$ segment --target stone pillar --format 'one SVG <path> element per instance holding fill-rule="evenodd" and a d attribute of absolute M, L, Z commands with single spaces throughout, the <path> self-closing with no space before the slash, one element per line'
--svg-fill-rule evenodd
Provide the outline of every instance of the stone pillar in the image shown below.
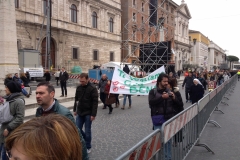
<path fill-rule="evenodd" d="M 0 77 L 0 83 L 2 83 L 3 79 L 4 79 L 6 74 L 19 72 L 18 58 L 17 43 L 16 24 L 15 8 L 15 4 L 14 0 L 0 0 L 0 27 L 0 34 L 1 32 L 0 41 L 0 70 L 1 68 Z"/>

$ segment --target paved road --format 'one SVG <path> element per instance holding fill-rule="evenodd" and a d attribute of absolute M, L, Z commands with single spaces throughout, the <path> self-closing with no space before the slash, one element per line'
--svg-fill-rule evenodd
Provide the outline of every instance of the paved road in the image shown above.
<path fill-rule="evenodd" d="M 122 110 L 119 108 L 114 109 L 112 115 L 108 115 L 108 110 L 104 110 L 99 107 L 98 112 L 97 118 L 94 122 L 92 128 L 92 134 L 93 138 L 92 143 L 92 152 L 90 155 L 90 160 L 112 160 L 116 158 L 123 153 L 129 149 L 153 131 L 152 128 L 152 124 L 150 116 L 150 110 L 148 105 L 147 96 L 132 96 L 133 103 L 131 109 Z M 186 108 L 192 104 L 188 103 L 183 106 Z M 182 93 L 184 101 L 185 103 L 185 97 Z M 184 92 L 182 89 L 179 91 Z M 122 99 L 120 103 L 122 104 Z"/>

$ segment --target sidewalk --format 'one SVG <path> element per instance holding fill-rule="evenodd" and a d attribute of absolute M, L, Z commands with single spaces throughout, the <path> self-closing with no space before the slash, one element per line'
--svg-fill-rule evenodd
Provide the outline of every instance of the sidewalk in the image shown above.
<path fill-rule="evenodd" d="M 240 140 L 239 136 L 240 132 L 240 117 L 239 119 L 240 111 L 240 100 L 239 96 L 240 90 L 240 82 L 238 82 L 234 90 L 234 93 L 231 93 L 231 96 L 228 96 L 229 100 L 223 100 L 229 104 L 229 106 L 227 106 L 220 104 L 219 107 L 225 114 L 221 114 L 220 112 L 214 112 L 210 119 L 214 120 L 220 124 L 222 128 L 218 128 L 210 124 L 207 125 L 201 137 L 200 138 L 200 143 L 206 143 L 215 153 L 214 155 L 206 150 L 205 148 L 199 147 L 194 147 L 186 159 L 187 160 L 236 160 L 240 159 L 240 146 L 239 148 Z"/>

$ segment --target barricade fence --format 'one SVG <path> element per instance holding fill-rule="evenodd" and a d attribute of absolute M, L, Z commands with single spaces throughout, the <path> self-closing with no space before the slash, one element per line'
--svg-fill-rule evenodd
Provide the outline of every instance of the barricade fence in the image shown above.
<path fill-rule="evenodd" d="M 211 92 L 207 94 L 200 100 L 196 103 L 187 108 L 183 111 L 170 119 L 163 124 L 160 130 L 156 130 L 132 148 L 116 159 L 119 160 L 148 160 L 152 159 L 169 160 L 180 160 L 185 159 L 190 152 L 194 146 L 198 146 L 205 147 L 210 153 L 211 151 L 214 155 L 214 151 L 207 146 L 207 144 L 200 144 L 200 138 L 204 130 L 209 122 L 217 127 L 222 127 L 215 121 L 210 119 L 214 111 L 219 111 L 224 114 L 218 107 L 220 103 L 226 105 L 228 104 L 223 100 L 228 100 L 228 96 L 232 93 L 237 82 L 237 75 L 234 75 L 232 78 L 226 81 L 216 88 Z M 156 140 L 156 135 L 160 135 L 160 139 L 158 141 L 160 148 L 152 150 L 150 146 L 152 145 L 153 139 Z"/>

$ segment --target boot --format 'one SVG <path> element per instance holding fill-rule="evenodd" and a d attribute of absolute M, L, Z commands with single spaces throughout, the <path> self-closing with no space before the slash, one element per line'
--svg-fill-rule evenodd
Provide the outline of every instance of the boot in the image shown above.
<path fill-rule="evenodd" d="M 128 109 L 132 108 L 131 107 L 131 105 L 129 105 Z"/>
<path fill-rule="evenodd" d="M 117 102 L 116 104 L 115 102 L 115 108 L 119 107 L 118 106 Z"/>
<path fill-rule="evenodd" d="M 124 110 L 125 108 L 125 106 L 121 106 L 123 107 L 120 109 Z"/>
<path fill-rule="evenodd" d="M 113 114 L 112 113 L 113 108 L 111 108 L 113 107 L 109 108 L 109 114 Z"/>

